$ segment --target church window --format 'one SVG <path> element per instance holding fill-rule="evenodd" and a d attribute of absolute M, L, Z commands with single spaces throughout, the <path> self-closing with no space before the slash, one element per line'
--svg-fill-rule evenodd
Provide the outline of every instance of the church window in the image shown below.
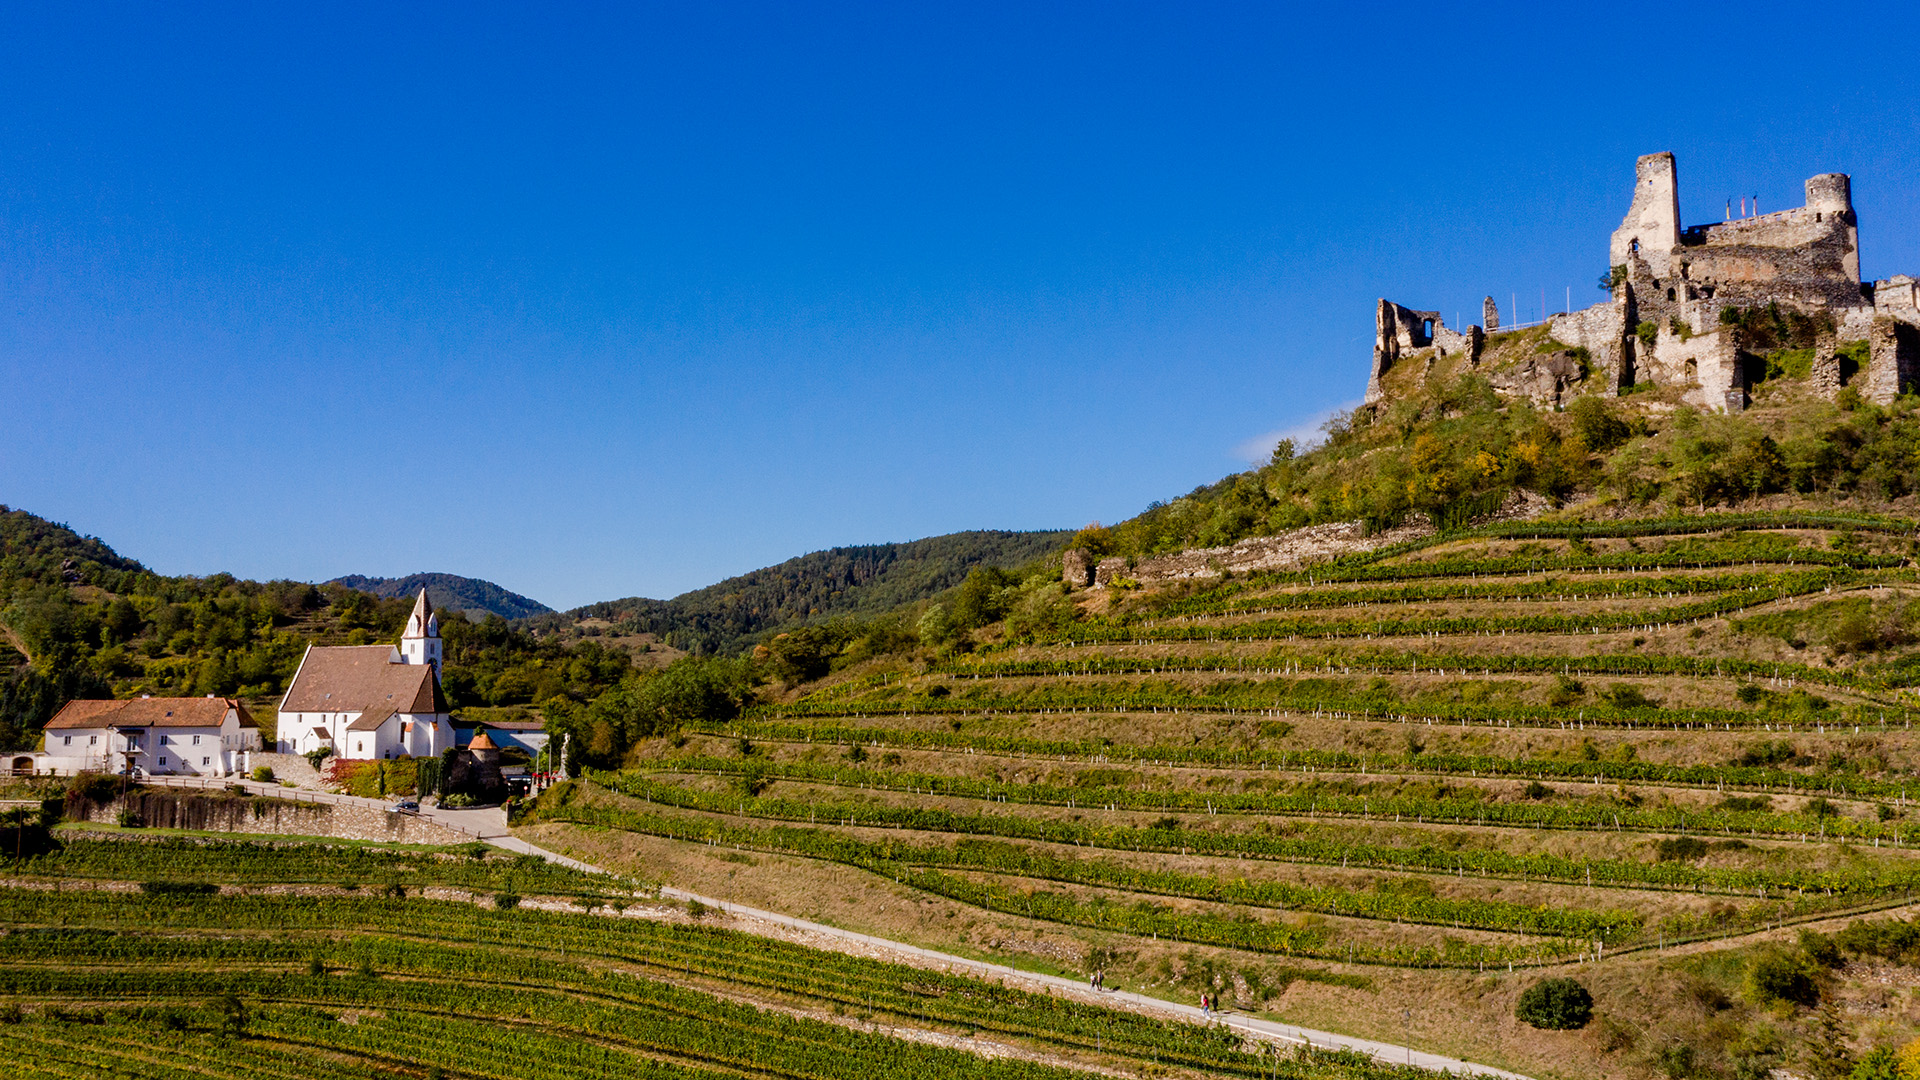
<path fill-rule="evenodd" d="M 201 740 L 201 736 L 195 734 L 192 738 L 192 745 L 199 745 Z"/>
<path fill-rule="evenodd" d="M 160 755 L 158 759 L 159 766 L 164 767 L 167 765 L 167 757 L 164 755 Z"/>

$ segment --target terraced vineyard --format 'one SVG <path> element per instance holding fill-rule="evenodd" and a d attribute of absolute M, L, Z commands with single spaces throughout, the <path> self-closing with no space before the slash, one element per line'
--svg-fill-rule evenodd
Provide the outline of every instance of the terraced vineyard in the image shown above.
<path fill-rule="evenodd" d="M 1339 1053 L 1287 1053 L 1246 1045 L 1223 1029 L 1161 1020 L 966 978 L 747 936 L 666 912 L 625 882 L 465 849 L 411 852 L 292 843 L 96 840 L 68 836 L 64 849 L 38 858 L 3 860 L 8 887 L 0 887 L 0 1045 L 12 1076 L 267 1077 L 516 1076 L 599 1077 L 978 1077 L 990 1080 L 1069 1080 L 1097 1067 L 1129 1075 L 1355 1078 L 1416 1075 Z M 323 887 L 308 885 L 317 873 L 357 882 Z"/>
<path fill-rule="evenodd" d="M 806 865 L 851 868 L 951 912 L 910 930 L 941 945 L 1005 953 L 1014 941 L 1059 967 L 1110 966 L 1119 977 L 1175 995 L 1228 987 L 1249 1007 L 1289 984 L 1370 985 L 1401 971 L 1516 973 L 1741 944 L 1749 935 L 1908 905 L 1920 880 L 1912 786 L 1915 665 L 1907 661 L 1913 523 L 1868 518 L 1755 516 L 1574 525 L 1511 524 L 1416 542 L 1301 571 L 1084 592 L 1080 619 L 1053 638 L 1003 639 L 929 665 L 853 671 L 733 722 L 709 725 L 651 747 L 645 768 L 595 775 L 542 801 L 537 832 L 609 852 L 611 836 L 700 878 L 693 846 L 734 853 L 725 879 L 746 898 L 768 896 L 754 882 Z M 1393 1026 L 1361 1018 L 1360 1033 L 1387 1038 Z M 1431 1047 L 1470 1056 L 1471 1039 Z"/>

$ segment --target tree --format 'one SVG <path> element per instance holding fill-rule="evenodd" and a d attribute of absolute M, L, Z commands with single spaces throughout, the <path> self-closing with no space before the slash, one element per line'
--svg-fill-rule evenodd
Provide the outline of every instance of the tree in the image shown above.
<path fill-rule="evenodd" d="M 235 995 L 227 993 L 219 1002 L 223 1033 L 232 1038 L 244 1037 L 250 1022 L 250 1014 L 244 1003 Z"/>
<path fill-rule="evenodd" d="M 1585 1026 L 1592 1017 L 1593 1003 L 1590 993 L 1582 984 L 1570 978 L 1549 978 L 1536 983 L 1521 994 L 1515 1009 L 1515 1017 L 1537 1028 L 1556 1030 L 1578 1029 Z"/>
<path fill-rule="evenodd" d="M 1819 1009 L 1807 1048 L 1813 1075 L 1820 1080 L 1847 1080 L 1855 1064 L 1847 1044 L 1846 1031 L 1837 1005 L 1830 1000 L 1823 1003 Z"/>
<path fill-rule="evenodd" d="M 997 621 L 1005 615 L 1007 608 L 1005 589 L 1016 580 L 1012 574 L 995 567 L 978 566 L 972 569 L 954 597 L 952 609 L 953 621 L 959 629 L 971 629 Z"/>

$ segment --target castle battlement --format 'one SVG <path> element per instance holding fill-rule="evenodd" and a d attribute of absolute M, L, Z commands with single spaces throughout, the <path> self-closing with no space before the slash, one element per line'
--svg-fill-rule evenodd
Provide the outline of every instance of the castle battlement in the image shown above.
<path fill-rule="evenodd" d="M 1750 353 L 1739 326 L 1722 322 L 1723 311 L 1776 306 L 1814 319 L 1824 329 L 1815 345 L 1814 381 L 1829 397 L 1850 384 L 1871 400 L 1885 401 L 1920 386 L 1920 286 L 1905 275 L 1866 285 L 1860 279 L 1857 223 L 1848 175 L 1830 172 L 1808 179 L 1804 206 L 1725 221 L 1683 227 L 1678 208 L 1676 162 L 1669 152 L 1638 158 L 1631 205 L 1609 241 L 1610 299 L 1587 309 L 1550 316 L 1548 338 L 1566 348 L 1564 357 L 1531 363 L 1524 377 L 1493 380 L 1496 389 L 1555 403 L 1594 378 L 1608 394 L 1645 382 L 1685 387 L 1685 400 L 1706 408 L 1734 410 L 1745 408 L 1758 359 Z M 1450 330 L 1435 312 L 1416 310 L 1382 299 L 1376 311 L 1376 340 L 1366 402 L 1377 403 L 1388 397 L 1385 375 L 1412 358 L 1424 363 L 1423 375 L 1449 356 L 1464 355 L 1468 367 L 1478 366 L 1487 335 L 1497 330 L 1497 311 L 1488 297 L 1484 325 Z M 1872 358 L 1865 371 L 1850 372 L 1837 355 L 1844 342 L 1868 341 Z"/>

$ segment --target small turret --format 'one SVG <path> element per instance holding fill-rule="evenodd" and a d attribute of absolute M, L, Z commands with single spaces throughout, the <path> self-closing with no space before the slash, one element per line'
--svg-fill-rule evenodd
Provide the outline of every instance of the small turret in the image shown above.
<path fill-rule="evenodd" d="M 1848 213 L 1852 211 L 1850 188 L 1850 177 L 1846 174 L 1832 173 L 1815 176 L 1806 181 L 1806 205 L 1808 209 L 1824 213 Z"/>
<path fill-rule="evenodd" d="M 425 664 L 433 667 L 436 677 L 440 676 L 443 653 L 437 618 L 423 586 L 418 595 L 414 608 L 408 619 L 401 641 L 402 663 L 416 665 Z"/>

